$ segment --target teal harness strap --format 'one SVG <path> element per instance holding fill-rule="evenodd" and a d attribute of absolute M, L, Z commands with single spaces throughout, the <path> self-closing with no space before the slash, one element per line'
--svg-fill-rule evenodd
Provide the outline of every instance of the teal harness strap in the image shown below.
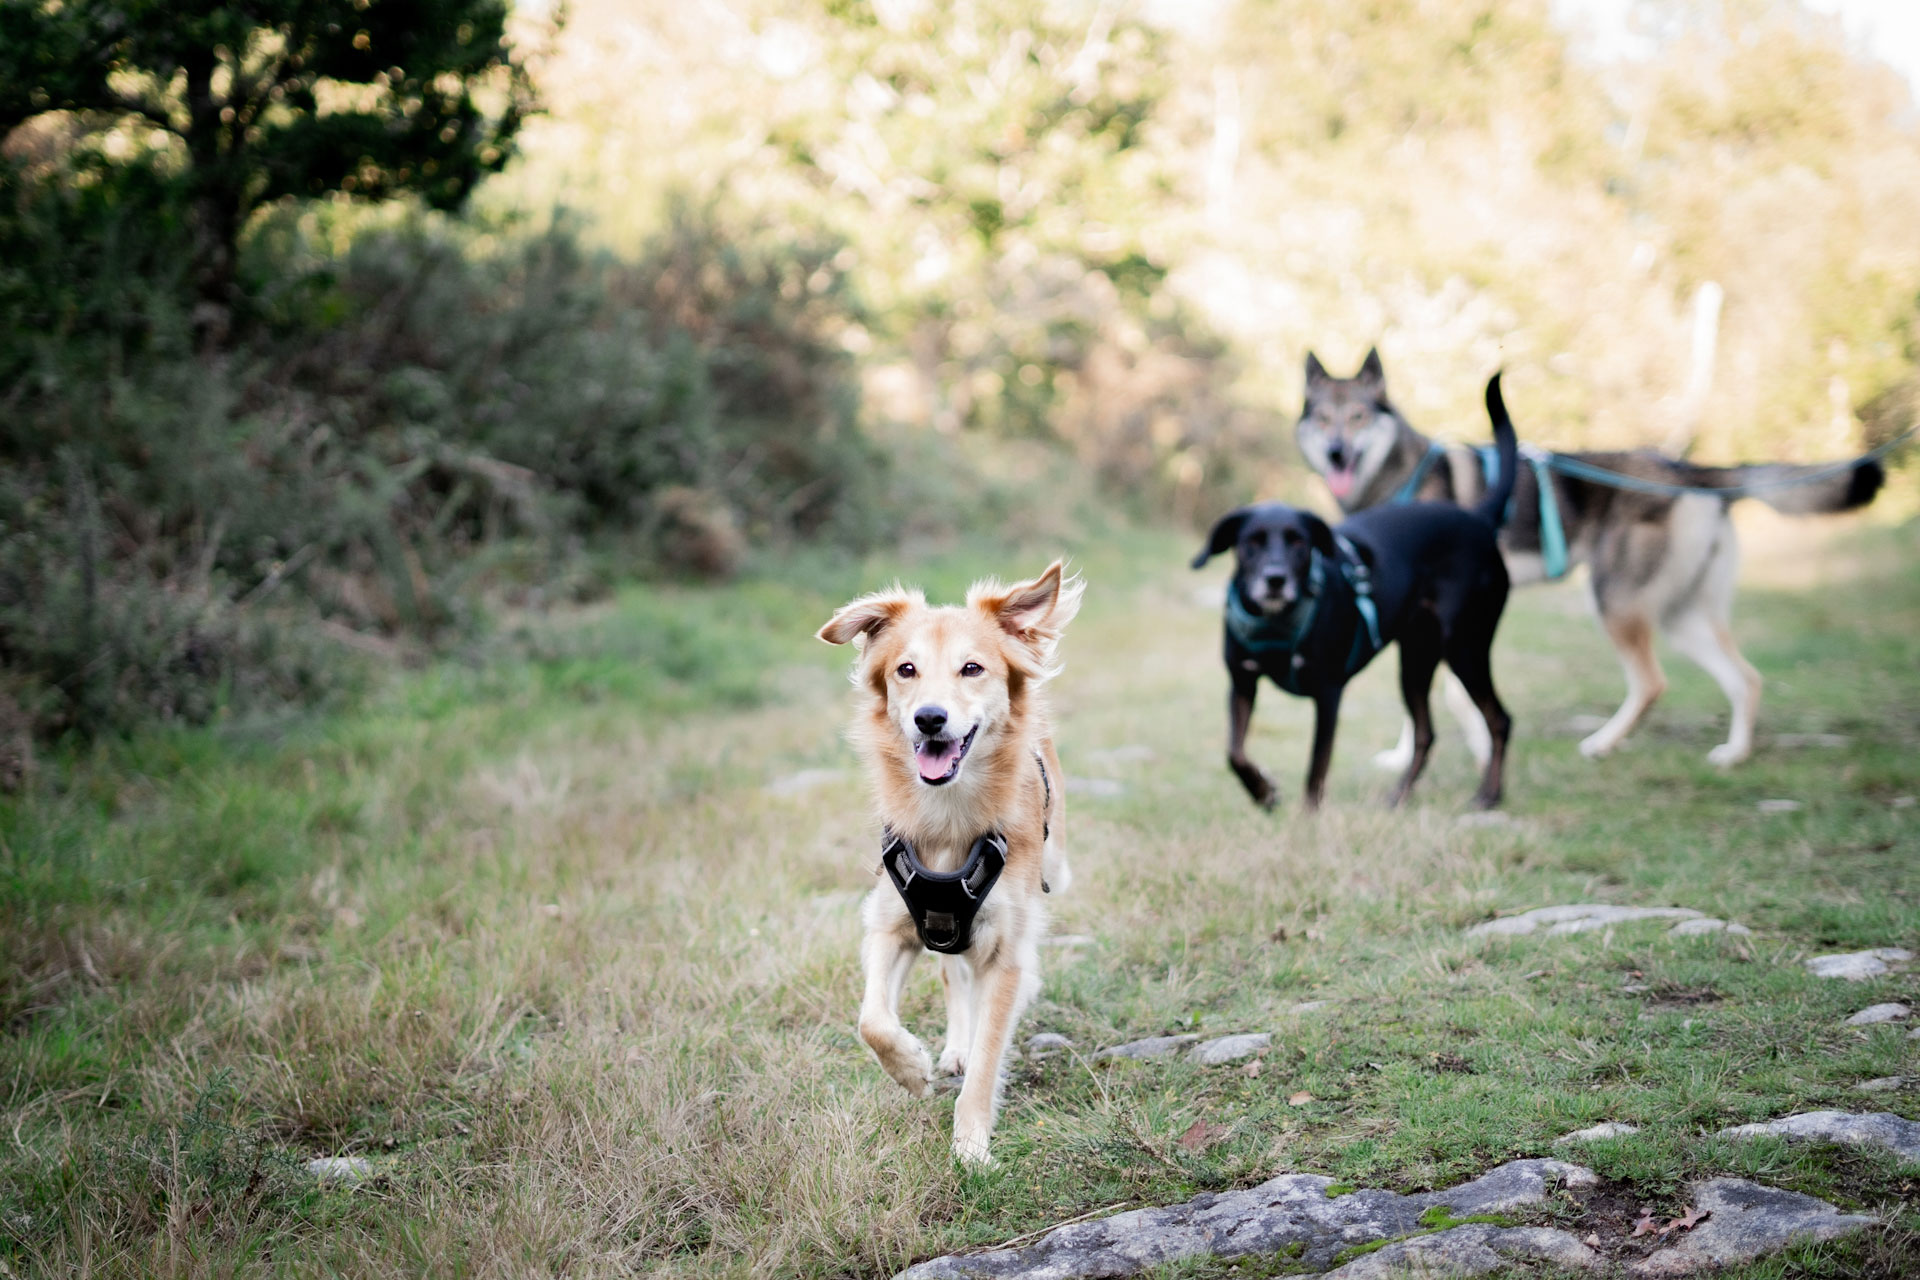
<path fill-rule="evenodd" d="M 1241 596 L 1237 577 L 1230 584 L 1224 613 L 1226 629 L 1243 648 L 1257 655 L 1295 654 L 1315 623 L 1326 584 L 1325 558 L 1317 550 L 1311 556 L 1307 591 L 1280 614 L 1255 614 Z M 1365 627 L 1356 633 L 1347 660 L 1345 675 L 1350 678 L 1384 647 L 1379 626 L 1377 607 L 1372 596 L 1369 570 L 1351 543 L 1339 534 L 1335 536 L 1345 560 L 1339 567 L 1354 591 L 1356 606 Z M 1296 695 L 1303 693 L 1298 683 L 1299 659 L 1283 666 L 1278 674 L 1268 673 L 1275 682 Z"/>
<path fill-rule="evenodd" d="M 1557 580 L 1566 574 L 1570 566 L 1569 549 L 1552 482 L 1552 458 L 1540 451 L 1527 449 L 1525 456 L 1535 473 L 1539 490 L 1540 532 L 1544 574 L 1550 580 Z"/>
<path fill-rule="evenodd" d="M 1372 645 L 1367 657 L 1383 648 L 1379 627 L 1377 607 L 1371 593 L 1370 570 L 1353 545 L 1345 536 L 1335 533 L 1334 538 L 1349 564 L 1342 569 L 1355 591 L 1355 604 L 1366 626 L 1366 634 Z M 1350 657 L 1349 674 L 1359 668 Z"/>
<path fill-rule="evenodd" d="M 1225 623 L 1228 630 L 1242 647 L 1256 654 L 1293 653 L 1310 631 L 1317 614 L 1324 583 L 1324 568 L 1317 553 L 1312 558 L 1307 591 L 1280 614 L 1255 614 L 1241 596 L 1237 575 L 1229 586 L 1225 612 Z"/>
<path fill-rule="evenodd" d="M 1570 567 L 1570 554 L 1551 476 L 1559 461 L 1557 456 L 1523 446 L 1523 459 L 1532 469 L 1537 479 L 1541 546 L 1544 574 L 1549 581 L 1565 576 Z M 1499 459 L 1497 445 L 1476 446 L 1485 477 L 1485 485 L 1490 488 L 1499 482 Z M 1510 500 L 1508 510 L 1510 517 L 1514 500 Z"/>
<path fill-rule="evenodd" d="M 1420 488 L 1438 456 L 1444 453 L 1446 447 L 1436 440 L 1431 440 L 1427 451 L 1418 462 L 1413 473 L 1391 501 L 1397 505 L 1415 501 Z"/>

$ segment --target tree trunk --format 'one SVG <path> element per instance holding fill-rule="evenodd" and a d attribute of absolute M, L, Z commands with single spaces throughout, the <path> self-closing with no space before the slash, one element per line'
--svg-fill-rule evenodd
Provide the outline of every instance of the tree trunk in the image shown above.
<path fill-rule="evenodd" d="M 189 215 L 192 249 L 192 273 L 196 295 L 192 318 L 196 344 L 204 355 L 222 350 L 230 337 L 236 289 L 236 244 L 240 221 L 240 182 L 238 157 L 222 148 L 221 101 L 215 96 L 211 82 L 216 65 L 213 52 L 198 51 L 185 63 L 187 103 L 190 117 L 186 139 L 191 163 Z"/>

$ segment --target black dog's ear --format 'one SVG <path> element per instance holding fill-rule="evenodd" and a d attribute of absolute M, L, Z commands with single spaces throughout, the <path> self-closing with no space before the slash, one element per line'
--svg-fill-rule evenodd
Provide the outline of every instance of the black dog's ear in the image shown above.
<path fill-rule="evenodd" d="M 1223 515 L 1214 525 L 1203 548 L 1191 562 L 1191 568 L 1200 569 L 1214 556 L 1225 552 L 1234 545 L 1244 524 L 1251 513 L 1251 508 L 1242 507 Z"/>
<path fill-rule="evenodd" d="M 1328 525 L 1318 517 L 1308 512 L 1302 512 L 1301 516 L 1306 527 L 1311 545 L 1328 557 L 1337 557 L 1338 553 L 1333 533 Z"/>

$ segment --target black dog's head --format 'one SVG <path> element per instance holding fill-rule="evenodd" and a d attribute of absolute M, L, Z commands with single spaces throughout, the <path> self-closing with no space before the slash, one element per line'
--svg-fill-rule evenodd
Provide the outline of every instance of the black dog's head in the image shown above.
<path fill-rule="evenodd" d="M 1192 562 L 1192 568 L 1201 568 L 1213 557 L 1231 548 L 1236 554 L 1236 580 L 1242 600 L 1253 611 L 1265 614 L 1283 610 L 1307 593 L 1314 550 L 1331 557 L 1337 554 L 1332 533 L 1326 523 L 1312 513 L 1280 504 L 1263 504 L 1239 508 L 1221 517 L 1213 527 L 1205 545 Z"/>

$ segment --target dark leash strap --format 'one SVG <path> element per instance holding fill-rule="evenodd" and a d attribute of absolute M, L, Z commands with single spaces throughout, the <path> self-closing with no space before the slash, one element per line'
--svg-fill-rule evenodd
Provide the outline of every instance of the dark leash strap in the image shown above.
<path fill-rule="evenodd" d="M 960 954 L 971 948 L 973 922 L 1005 866 L 1007 847 L 1004 837 L 993 831 L 980 836 L 975 842 L 966 861 L 956 873 L 933 872 L 920 862 L 909 841 L 889 830 L 883 832 L 882 866 L 908 909 L 923 947 L 942 954 Z"/>
<path fill-rule="evenodd" d="M 1050 838 L 1051 785 L 1042 754 L 1037 749 L 1034 754 L 1043 785 L 1043 843 Z M 1050 886 L 1043 873 L 1042 882 L 1043 893 L 1050 894 Z"/>

